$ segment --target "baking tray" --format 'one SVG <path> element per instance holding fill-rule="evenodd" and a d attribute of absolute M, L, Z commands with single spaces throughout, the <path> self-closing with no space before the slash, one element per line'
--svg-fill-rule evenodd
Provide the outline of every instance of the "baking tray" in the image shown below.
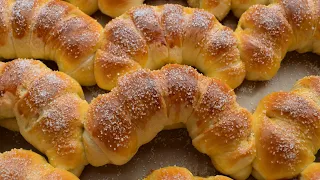
<path fill-rule="evenodd" d="M 85 168 L 80 178 L 84 180 L 134 180 L 143 178 L 153 170 L 163 167 L 170 166 L 181 166 L 189 169 L 194 175 L 201 176 L 210 176 L 220 174 L 214 168 L 208 156 L 200 153 L 194 148 L 186 130 L 184 129 L 163 131 L 158 134 L 157 137 L 147 144 L 142 146 L 132 160 L 123 166 L 107 165 L 100 167 L 93 167 L 89 165 Z M 235 91 L 237 95 L 237 101 L 242 106 L 253 112 L 259 101 L 266 95 L 272 92 L 279 91 L 286 91 L 290 90 L 295 82 L 299 79 L 309 75 L 320 75 L 320 56 L 311 53 L 301 54 L 294 52 L 289 52 L 285 58 L 277 75 L 272 80 L 263 82 L 254 82 L 246 81 L 239 87 Z M 19 148 L 30 149 L 39 153 L 38 151 L 25 141 L 19 133 L 10 131 L 0 127 L 0 152 L 8 151 L 13 148 Z M 94 86 L 92 87 L 84 87 L 86 98 L 90 102 L 92 98 L 102 93 L 107 92 Z M 157 5 L 167 3 L 177 3 L 185 6 L 188 4 L 183 0 L 147 0 L 146 4 Z M 234 29 L 237 23 L 237 19 L 230 13 L 222 23 Z M 103 25 L 112 19 L 98 12 L 92 15 Z M 57 67 L 52 63 L 45 62 L 54 69 Z M 316 156 L 318 162 L 320 156 Z"/>

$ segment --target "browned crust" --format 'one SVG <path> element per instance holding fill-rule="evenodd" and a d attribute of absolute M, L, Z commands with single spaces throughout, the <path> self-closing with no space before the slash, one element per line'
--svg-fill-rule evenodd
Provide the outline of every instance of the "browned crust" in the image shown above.
<path fill-rule="evenodd" d="M 165 107 L 164 101 L 162 95 L 158 86 L 156 78 L 150 71 L 144 70 L 141 70 L 134 72 L 128 76 L 124 76 L 119 80 L 117 88 L 113 93 L 116 93 L 122 105 L 122 110 L 128 114 L 132 123 L 138 128 L 143 129 L 147 123 L 148 117 L 152 116 L 160 111 L 164 111 Z M 167 117 L 163 117 L 164 119 Z"/>
<path fill-rule="evenodd" d="M 184 10 L 182 6 L 178 6 L 170 4 L 167 4 L 163 6 L 163 11 L 161 19 L 162 23 L 162 27 L 164 28 L 164 32 L 166 39 L 166 41 L 168 48 L 172 48 L 176 46 L 180 48 L 182 45 L 184 31 L 185 21 L 184 14 Z"/>
<path fill-rule="evenodd" d="M 96 107 L 89 109 L 87 117 L 86 126 L 91 135 L 99 140 L 105 146 L 103 147 L 110 150 L 108 151 L 113 151 L 117 152 L 125 151 L 128 149 L 136 149 L 133 147 L 137 146 L 137 140 L 135 136 L 135 128 L 132 123 L 128 115 L 118 107 L 122 106 L 117 96 L 111 94 L 106 96 L 98 96 L 90 105 L 90 107 Z"/>
<path fill-rule="evenodd" d="M 136 8 L 128 12 L 134 25 L 139 32 L 146 41 L 146 42 L 151 44 L 154 43 L 161 45 L 166 46 L 166 42 L 164 34 L 161 26 L 159 20 L 158 16 L 156 13 L 155 9 L 151 6 L 144 5 Z"/>
<path fill-rule="evenodd" d="M 167 108 L 169 108 L 172 106 L 183 104 L 187 107 L 193 107 L 197 103 L 199 96 L 198 83 L 199 73 L 195 69 L 191 67 L 187 67 L 173 64 L 173 65 L 163 67 L 157 76 L 159 81 L 162 81 L 161 85 L 164 89 L 164 99 L 166 100 Z"/>
<path fill-rule="evenodd" d="M 49 72 L 49 69 L 39 61 L 31 61 L 22 59 L 18 59 L 18 60 L 8 62 L 3 64 L 4 68 L 1 70 L 0 75 L 0 92 L 4 93 L 5 92 L 10 92 L 14 94 L 14 95 L 18 95 L 16 91 L 17 91 L 17 87 L 21 85 L 26 85 L 25 82 L 27 81 L 31 81 L 35 78 L 42 74 L 44 72 Z"/>

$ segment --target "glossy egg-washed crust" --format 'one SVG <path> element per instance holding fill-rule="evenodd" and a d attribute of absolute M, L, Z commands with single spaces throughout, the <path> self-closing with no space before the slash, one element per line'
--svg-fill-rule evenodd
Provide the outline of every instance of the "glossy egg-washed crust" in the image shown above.
<path fill-rule="evenodd" d="M 231 180 L 230 178 L 223 176 L 213 176 L 205 178 L 193 176 L 192 173 L 188 170 L 184 168 L 180 167 L 166 167 L 154 171 L 143 180 Z"/>
<path fill-rule="evenodd" d="M 24 180 L 22 179 L 31 180 L 80 180 L 76 176 L 69 172 L 61 169 L 55 168 L 48 163 L 43 157 L 38 154 L 31 151 L 19 149 L 13 149 L 10 151 L 5 152 L 0 154 L 0 179 L 3 180 Z"/>
<path fill-rule="evenodd" d="M 256 157 L 253 163 L 253 175 L 258 179 L 289 179 L 296 176 L 315 160 L 315 155 L 320 147 L 320 142 L 319 138 L 320 132 L 320 76 L 311 76 L 299 80 L 294 87 L 291 92 L 279 92 L 273 93 L 265 97 L 259 104 L 254 114 L 254 129 L 256 145 Z"/>
<path fill-rule="evenodd" d="M 87 162 L 82 142 L 83 122 L 88 106 L 87 102 L 83 100 L 84 96 L 80 85 L 70 77 L 64 73 L 52 71 L 39 61 L 22 59 L 18 59 L 10 62 L 0 64 L 0 125 L 19 131 L 27 141 L 47 156 L 49 161 L 53 166 L 68 170 L 79 176 Z M 2 121 L 8 119 L 12 121 L 6 121 L 3 125 Z M 11 120 L 16 118 L 16 121 Z"/>
<path fill-rule="evenodd" d="M 168 4 L 161 6 L 148 6 L 144 5 L 132 9 L 126 13 L 108 23 L 105 28 L 103 44 L 96 54 L 95 65 L 95 74 L 96 80 L 99 86 L 105 89 L 112 89 L 116 84 L 119 77 L 126 73 L 144 68 L 151 69 L 158 69 L 162 66 L 169 63 L 173 63 L 190 65 L 195 67 L 207 76 L 220 79 L 234 89 L 241 84 L 245 76 L 245 69 L 244 64 L 240 59 L 240 55 L 237 47 L 237 43 L 233 31 L 229 28 L 220 24 L 216 18 L 211 14 L 203 10 L 188 8 L 178 5 L 172 5 Z"/>
<path fill-rule="evenodd" d="M 83 85 L 94 85 L 95 81 L 93 71 L 93 63 L 95 53 L 100 44 L 103 29 L 101 25 L 92 18 L 82 12 L 77 8 L 68 3 L 57 0 L 0 0 L 0 57 L 7 59 L 22 58 L 30 58 L 54 60 L 58 64 L 59 70 L 63 71 L 74 78 Z"/>
<path fill-rule="evenodd" d="M 117 87 L 107 94 L 101 95 L 94 99 L 90 105 L 85 123 L 84 142 L 87 154 L 88 161 L 95 166 L 100 166 L 109 163 L 119 165 L 124 164 L 130 160 L 138 150 L 140 146 L 152 140 L 159 132 L 167 127 L 175 127 L 173 125 L 184 124 L 188 130 L 194 146 L 201 152 L 209 155 L 216 168 L 223 173 L 233 177 L 243 179 L 249 176 L 251 172 L 251 164 L 255 155 L 255 151 L 253 135 L 251 129 L 251 123 L 252 119 L 251 114 L 236 103 L 236 98 L 233 90 L 219 80 L 206 77 L 200 74 L 194 69 L 188 66 L 180 65 L 166 65 L 160 70 L 153 71 L 142 69 L 122 77 L 119 81 Z"/>
<path fill-rule="evenodd" d="M 235 33 L 238 39 L 238 47 L 240 51 L 241 58 L 245 64 L 247 72 L 245 77 L 250 80 L 269 80 L 276 74 L 279 69 L 282 60 L 288 51 L 296 50 L 301 53 L 306 52 L 312 52 L 320 54 L 320 0 L 274 0 L 274 2 L 268 6 L 264 5 L 257 5 L 252 7 L 243 14 L 240 19 Z"/>

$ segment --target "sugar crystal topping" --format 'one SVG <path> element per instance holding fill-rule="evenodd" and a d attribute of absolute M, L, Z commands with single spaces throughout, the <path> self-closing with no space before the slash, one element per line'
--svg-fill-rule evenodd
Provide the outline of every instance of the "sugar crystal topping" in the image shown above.
<path fill-rule="evenodd" d="M 24 178 L 27 174 L 28 173 L 27 171 L 32 163 L 32 159 L 31 161 L 30 157 L 24 157 L 20 156 L 16 150 L 12 150 L 12 151 L 4 153 L 5 154 L 0 155 L 0 179 L 8 180 L 15 179 L 20 179 Z"/>
<path fill-rule="evenodd" d="M 105 143 L 106 147 L 113 151 L 117 151 L 120 148 L 128 148 L 129 141 L 131 140 L 131 135 L 133 128 L 131 121 L 127 117 L 125 113 L 122 108 L 124 108 L 112 94 L 105 95 L 99 96 L 97 102 L 93 105 L 89 111 L 89 116 L 93 118 L 88 120 L 90 124 L 89 128 L 96 129 L 93 134 L 98 137 L 101 141 Z"/>
<path fill-rule="evenodd" d="M 198 75 L 196 71 L 192 68 L 188 66 L 180 66 L 180 67 L 165 69 L 167 70 L 163 70 L 167 80 L 168 86 L 169 95 L 168 93 L 169 98 L 173 96 L 176 103 L 181 102 L 186 102 L 188 106 L 192 105 L 195 101 L 195 96 L 198 89 L 198 82 L 197 84 L 198 79 Z"/>
<path fill-rule="evenodd" d="M 108 40 L 112 42 L 116 45 L 118 45 L 127 53 L 133 55 L 135 55 L 140 52 L 146 53 L 146 46 L 145 42 L 133 28 L 127 23 L 120 19 L 116 19 L 111 22 L 110 33 L 111 34 Z"/>
<path fill-rule="evenodd" d="M 120 101 L 123 103 L 124 107 L 131 116 L 132 121 L 142 126 L 145 126 L 145 121 L 149 119 L 148 117 L 153 116 L 156 112 L 161 111 L 162 105 L 163 107 L 161 95 L 158 88 L 155 80 L 150 71 L 143 70 L 140 70 L 122 78 L 119 82 L 119 93 Z"/>
<path fill-rule="evenodd" d="M 36 106 L 41 107 L 46 105 L 45 101 L 46 102 L 48 102 L 52 100 L 57 94 L 60 91 L 64 88 L 65 88 L 66 84 L 58 75 L 54 73 L 49 73 L 51 74 L 46 74 L 46 75 L 37 81 L 33 85 L 31 90 L 29 91 L 30 95 L 30 101 L 34 103 Z M 32 104 L 30 108 L 32 109 Z"/>
<path fill-rule="evenodd" d="M 18 37 L 23 37 L 27 31 L 30 27 L 30 19 L 29 19 L 32 13 L 33 8 L 35 4 L 35 1 L 33 0 L 18 0 L 14 5 L 12 12 L 12 17 L 11 21 L 14 23 L 13 30 Z"/>
<path fill-rule="evenodd" d="M 223 87 L 213 80 L 212 80 L 207 88 L 206 92 L 204 93 L 200 99 L 200 104 L 198 108 L 196 109 L 196 113 L 199 118 L 200 119 L 204 120 L 209 119 L 213 119 L 217 114 L 218 113 L 224 110 L 229 106 L 230 106 L 232 102 L 235 98 L 229 94 L 228 90 Z"/>
<path fill-rule="evenodd" d="M 181 36 L 184 31 L 184 25 L 183 8 L 179 6 L 167 4 L 167 5 L 164 6 L 164 8 L 162 20 L 164 25 L 163 25 L 166 30 L 167 34 L 167 38 L 169 38 L 172 36 Z"/>
<path fill-rule="evenodd" d="M 79 97 L 70 94 L 66 94 L 52 101 L 44 111 L 39 122 L 42 131 L 48 141 L 50 141 L 53 146 L 56 150 L 56 153 L 60 155 L 65 155 L 74 153 L 76 148 L 79 146 L 78 142 L 72 142 L 75 136 L 80 136 L 82 125 L 81 123 L 82 121 L 78 108 L 82 103 Z"/>
<path fill-rule="evenodd" d="M 193 15 L 192 18 L 192 24 L 191 22 L 190 26 L 193 27 L 201 29 L 205 29 L 203 30 L 210 28 L 213 22 L 213 15 L 205 11 L 201 10 L 195 10 Z"/>

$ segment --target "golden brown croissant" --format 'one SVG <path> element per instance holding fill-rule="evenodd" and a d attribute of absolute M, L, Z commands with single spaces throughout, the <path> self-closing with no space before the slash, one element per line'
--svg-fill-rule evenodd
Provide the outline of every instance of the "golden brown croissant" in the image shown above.
<path fill-rule="evenodd" d="M 152 140 L 161 130 L 174 127 L 180 124 L 184 124 L 188 130 L 194 146 L 201 152 L 210 156 L 215 167 L 221 172 L 237 179 L 245 179 L 251 174 L 251 163 L 255 155 L 255 149 L 253 136 L 251 128 L 251 114 L 236 103 L 236 98 L 233 90 L 218 80 L 202 76 L 194 69 L 190 67 L 181 65 L 167 65 L 160 70 L 151 71 L 143 69 L 124 76 L 119 81 L 117 87 L 107 94 L 98 96 L 90 105 L 85 123 L 85 131 L 83 137 L 86 153 L 89 163 L 95 166 L 100 166 L 109 163 L 119 165 L 124 164 L 130 160 L 138 150 L 140 146 Z"/>
<path fill-rule="evenodd" d="M 238 46 L 240 51 L 241 57 L 245 64 L 247 73 L 246 78 L 250 80 L 269 80 L 276 74 L 280 66 L 282 60 L 288 51 L 296 50 L 301 53 L 311 51 L 320 55 L 320 20 L 320 15 L 319 11 L 320 7 L 320 0 L 275 0 L 274 3 L 267 6 L 263 5 L 257 5 L 252 7 L 241 16 L 236 31 L 236 35 L 238 39 Z"/>
<path fill-rule="evenodd" d="M 16 118 L 17 122 L 11 121 L 10 127 L 18 127 L 14 124 L 18 123 L 19 131 L 27 141 L 34 146 L 48 157 L 49 161 L 53 166 L 71 171 L 79 176 L 84 167 L 87 163 L 82 142 L 83 124 L 83 120 L 87 111 L 88 105 L 86 101 L 82 99 L 84 96 L 80 85 L 70 77 L 63 73 L 52 71 L 39 61 L 22 59 L 18 59 L 10 62 L 0 64 L 0 126 L 3 119 L 11 119 Z"/>
<path fill-rule="evenodd" d="M 76 176 L 71 173 L 67 171 L 52 167 L 43 157 L 31 151 L 20 149 L 14 149 L 0 154 L 0 179 L 3 180 L 61 180 L 79 180 Z"/>
<path fill-rule="evenodd" d="M 319 138 L 320 132 L 320 76 L 309 76 L 298 81 L 291 92 L 281 92 L 273 93 L 265 97 L 259 104 L 257 109 L 254 114 L 254 129 L 256 144 L 256 157 L 253 163 L 253 175 L 258 179 L 288 179 L 296 176 L 315 160 L 315 155 L 320 147 L 320 142 Z"/>
<path fill-rule="evenodd" d="M 7 59 L 22 58 L 32 58 L 53 60 L 57 62 L 59 69 L 76 79 L 81 85 L 95 85 L 95 80 L 93 70 L 93 62 L 95 53 L 100 44 L 101 36 L 103 29 L 101 25 L 95 20 L 68 3 L 57 0 L 0 0 L 0 57 Z"/>
<path fill-rule="evenodd" d="M 205 178 L 197 177 L 193 176 L 191 172 L 188 170 L 184 168 L 178 167 L 166 167 L 154 171 L 143 180 L 231 180 L 230 178 L 223 176 L 213 176 Z"/>
<path fill-rule="evenodd" d="M 235 37 L 231 29 L 220 24 L 213 15 L 202 10 L 182 7 L 178 5 L 150 6 L 145 5 L 133 9 L 120 17 L 113 20 L 105 27 L 105 38 L 102 46 L 97 52 L 95 62 L 95 75 L 97 83 L 101 88 L 110 90 L 115 86 L 119 77 L 126 73 L 134 71 L 142 68 L 157 69 L 168 63 L 172 63 L 185 64 L 194 66 L 206 75 L 211 77 L 215 77 L 227 83 L 230 87 L 234 88 L 240 85 L 244 78 L 245 74 L 245 68 L 243 63 L 240 58 Z"/>
<path fill-rule="evenodd" d="M 300 180 L 320 180 L 320 163 L 313 163 L 307 167 L 301 174 L 300 176 Z"/>

